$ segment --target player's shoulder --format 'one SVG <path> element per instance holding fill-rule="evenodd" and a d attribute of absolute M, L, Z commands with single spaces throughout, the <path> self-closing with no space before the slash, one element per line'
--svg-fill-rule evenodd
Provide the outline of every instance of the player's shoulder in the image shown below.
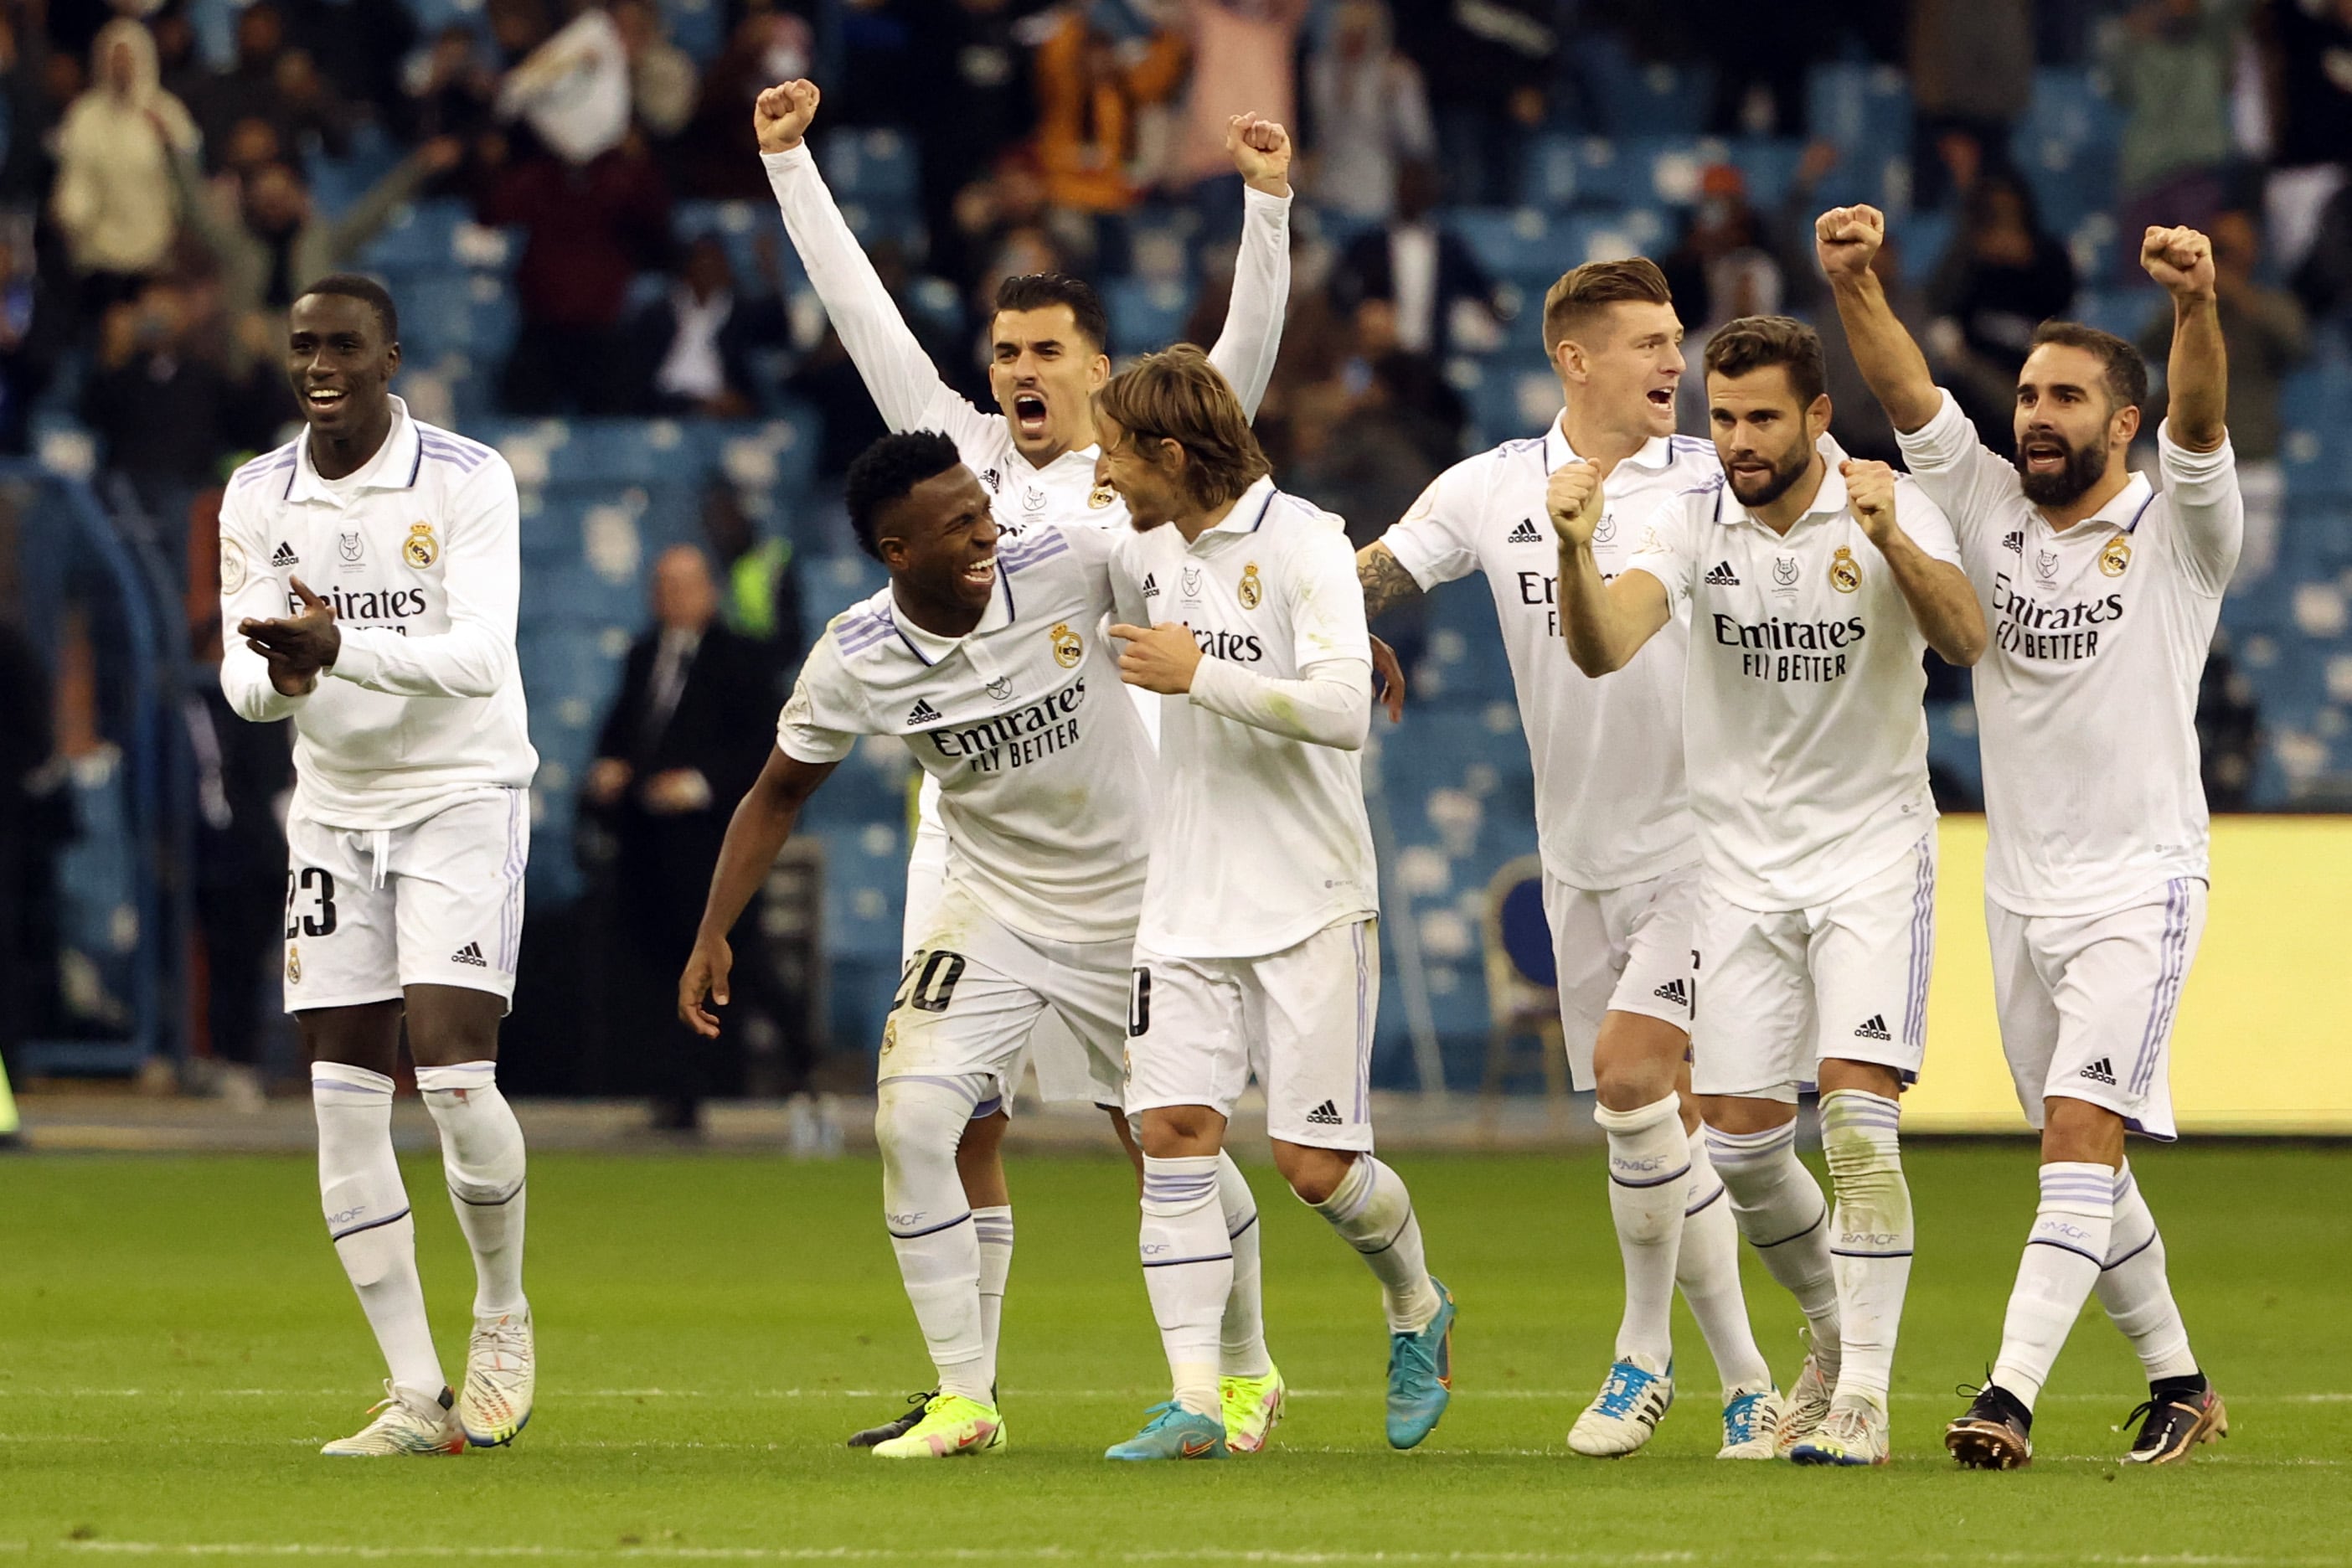
<path fill-rule="evenodd" d="M 872 596 L 849 606 L 831 619 L 812 655 L 824 655 L 845 668 L 875 657 L 877 651 L 890 646 L 898 634 L 890 609 L 890 590 L 886 587 Z"/>
<path fill-rule="evenodd" d="M 1103 530 L 1079 529 L 1050 520 L 1025 524 L 1018 533 L 1002 537 L 995 554 L 999 570 L 1010 575 L 1029 572 L 1052 561 L 1098 556 L 1108 542 L 1097 542 L 1079 537 L 1084 534 L 1101 534 Z"/>
<path fill-rule="evenodd" d="M 1723 477 L 1721 459 L 1713 441 L 1704 438 L 1677 434 L 1668 437 L 1668 460 L 1664 471 L 1677 489 L 1720 481 Z"/>
<path fill-rule="evenodd" d="M 1266 536 L 1272 543 L 1314 545 L 1335 534 L 1344 542 L 1346 534 L 1345 520 L 1308 499 L 1276 488 L 1266 500 L 1255 531 Z"/>
<path fill-rule="evenodd" d="M 247 504 L 282 498 L 290 484 L 299 458 L 301 437 L 298 437 L 249 460 L 233 471 L 226 489 L 226 499 Z"/>
<path fill-rule="evenodd" d="M 411 421 L 417 440 L 417 472 L 420 479 L 429 472 L 443 484 L 457 487 L 488 473 L 511 474 L 505 457 L 495 447 L 451 430 L 412 416 Z"/>

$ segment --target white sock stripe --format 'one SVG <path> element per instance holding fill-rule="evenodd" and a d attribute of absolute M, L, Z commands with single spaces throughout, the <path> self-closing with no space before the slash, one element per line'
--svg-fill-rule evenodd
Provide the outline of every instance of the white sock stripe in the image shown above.
<path fill-rule="evenodd" d="M 433 1067 L 419 1067 L 415 1074 L 419 1092 L 464 1090 L 472 1091 L 488 1089 L 495 1085 L 496 1063 L 491 1061 L 470 1061 Z"/>
<path fill-rule="evenodd" d="M 1259 1216 L 1254 1208 L 1247 1218 L 1239 1227 L 1232 1229 L 1228 1233 L 1229 1240 L 1237 1240 L 1258 1224 Z"/>
<path fill-rule="evenodd" d="M 972 1215 L 969 1211 L 954 1219 L 912 1231 L 900 1231 L 885 1224 L 888 1233 L 895 1240 L 911 1240 L 950 1230 L 971 1220 Z"/>
<path fill-rule="evenodd" d="M 390 1099 L 394 1094 L 395 1083 L 392 1078 L 364 1068 L 334 1062 L 320 1061 L 312 1063 L 310 1072 L 314 1091 L 322 1089 Z"/>
<path fill-rule="evenodd" d="M 1232 1261 L 1233 1254 L 1229 1251 L 1223 1254 L 1205 1255 L 1189 1258 L 1143 1262 L 1141 1266 L 1147 1269 L 1160 1269 L 1200 1264 L 1209 1264 Z"/>
<path fill-rule="evenodd" d="M 1712 1191 L 1705 1198 L 1685 1206 L 1685 1219 L 1701 1212 L 1724 1196 L 1727 1189 L 1719 1180 Z"/>
<path fill-rule="evenodd" d="M 2101 1265 L 2102 1273 L 2120 1267 L 2156 1244 L 2160 1238 L 2160 1234 L 2152 1230 L 2148 1237 L 2122 1256 L 2110 1261 L 2103 1261 Z"/>
<path fill-rule="evenodd" d="M 1796 1124 L 1792 1121 L 1777 1128 L 1758 1133 L 1734 1133 L 1709 1127 L 1703 1129 L 1711 1160 L 1717 1164 L 1751 1163 L 1777 1155 L 1783 1148 L 1793 1144 L 1797 1135 Z"/>
<path fill-rule="evenodd" d="M 2114 1201 L 2120 1207 L 2135 1189 L 2136 1184 L 2134 1174 L 2127 1162 L 2115 1173 L 2112 1184 Z"/>
<path fill-rule="evenodd" d="M 2095 1266 L 2105 1267 L 2098 1257 L 2087 1250 L 2059 1239 L 2037 1236 L 2030 1238 L 2025 1245 L 2029 1247 L 2036 1246 L 2052 1247 L 2084 1258 Z"/>
<path fill-rule="evenodd" d="M 526 1184 L 524 1178 L 517 1178 L 504 1193 L 495 1197 L 478 1198 L 469 1195 L 452 1184 L 448 1189 L 453 1198 L 472 1207 L 498 1207 L 506 1205 L 523 1192 Z"/>
<path fill-rule="evenodd" d="M 396 1223 L 400 1220 L 410 1216 L 412 1210 L 404 1205 L 396 1213 L 384 1218 L 370 1220 L 338 1231 L 331 1231 L 331 1241 L 336 1242 Z"/>
<path fill-rule="evenodd" d="M 1691 1168 L 1688 1163 L 1668 1174 L 1638 1180 L 1629 1180 L 1619 1175 L 1612 1163 L 1609 1178 L 1612 1184 L 1631 1189 L 1646 1189 L 1666 1185 L 1674 1182 L 1687 1180 Z"/>

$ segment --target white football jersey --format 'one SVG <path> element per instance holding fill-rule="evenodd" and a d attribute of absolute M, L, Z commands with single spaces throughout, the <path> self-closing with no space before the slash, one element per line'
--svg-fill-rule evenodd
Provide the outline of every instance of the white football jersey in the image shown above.
<path fill-rule="evenodd" d="M 2222 596 L 2242 544 L 2243 511 L 2231 447 L 2193 454 L 2158 431 L 2162 493 L 2138 474 L 2098 513 L 2060 531 L 2025 497 L 2016 467 L 1982 446 L 1948 392 L 1937 416 L 1900 442 L 1917 481 L 1948 511 L 1991 632 L 1988 651 L 1974 671 L 1988 824 L 1987 894 L 1997 905 L 2023 915 L 2078 916 L 2116 908 L 2174 879 L 2209 877 L 2209 822 L 2194 718 L 2198 694 Z"/>
<path fill-rule="evenodd" d="M 1819 444 L 1829 468 L 1812 504 L 1783 537 L 1755 519 L 1719 478 L 1676 499 L 1654 516 L 1648 537 L 1624 568 L 1657 577 L 1676 606 L 1687 604 L 1690 627 L 1685 730 L 1691 793 L 1704 862 L 1712 884 L 1731 902 L 1763 911 L 1819 906 L 1909 854 L 1937 816 L 1927 781 L 1922 635 L 1885 560 L 1848 510 L 1841 449 L 1825 436 Z M 1896 521 L 1928 556 L 1960 564 L 1948 522 L 1918 485 L 1896 479 Z"/>
<path fill-rule="evenodd" d="M 1578 459 L 1557 421 L 1543 437 L 1510 441 L 1457 464 L 1438 478 L 1381 542 L 1423 588 L 1483 571 L 1494 599 L 1534 768 L 1539 848 L 1547 872 L 1566 885 L 1592 890 L 1629 887 L 1694 861 L 1698 854 L 1686 795 L 1681 725 L 1688 633 L 1687 603 L 1676 601 L 1675 617 L 1622 670 L 1591 680 L 1576 670 L 1560 631 L 1557 601 L 1558 542 L 1545 503 L 1549 476 Z M 1608 474 L 1592 550 L 1604 579 L 1613 578 L 1631 559 L 1653 513 L 1673 497 L 1721 474 L 1712 442 L 1678 436 L 1654 439 Z"/>
<path fill-rule="evenodd" d="M 519 503 L 512 472 L 497 450 L 412 417 L 395 396 L 392 429 L 379 452 L 351 477 L 328 482 L 314 470 L 307 434 L 244 465 L 232 476 L 220 510 L 220 579 L 224 635 L 223 689 L 237 713 L 254 721 L 292 717 L 297 733 L 295 814 L 330 827 L 369 829 L 403 827 L 483 788 L 528 786 L 537 769 L 514 645 L 520 584 Z M 284 697 L 270 684 L 266 661 L 235 633 L 241 619 L 287 618 L 302 611 L 289 586 L 295 577 L 335 608 L 342 645 L 336 663 L 306 696 Z"/>
<path fill-rule="evenodd" d="M 810 764 L 841 761 L 862 735 L 900 735 L 939 791 L 949 845 L 947 878 L 1013 930 L 1054 941 L 1099 942 L 1131 933 L 1142 896 L 1150 801 L 1150 749 L 1099 627 L 1111 604 L 1108 566 L 1117 540 L 1101 531 L 1045 525 L 998 548 L 999 591 L 977 627 L 961 639 L 932 636 L 898 613 L 889 588 L 834 618 L 810 655 L 779 721 L 778 747 Z"/>
<path fill-rule="evenodd" d="M 1173 957 L 1234 958 L 1275 954 L 1334 924 L 1378 913 L 1374 852 L 1362 793 L 1360 752 L 1287 738 L 1205 710 L 1196 699 L 1168 699 L 1161 718 L 1159 798 L 1139 944 Z M 1189 544 L 1172 523 L 1118 540 L 1112 574 L 1120 620 L 1141 626 L 1171 620 L 1188 626 L 1205 656 L 1275 679 L 1300 679 L 1310 666 L 1360 660 L 1369 690 L 1370 645 L 1352 553 L 1341 521 L 1261 479 L 1242 494 L 1226 518 Z"/>

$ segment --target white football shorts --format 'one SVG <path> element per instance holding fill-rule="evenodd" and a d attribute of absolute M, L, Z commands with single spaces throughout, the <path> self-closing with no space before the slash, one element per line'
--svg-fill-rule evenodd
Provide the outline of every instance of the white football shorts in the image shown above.
<path fill-rule="evenodd" d="M 877 1079 L 949 1079 L 978 1074 L 994 1079 L 999 1101 L 1011 1099 L 1034 1026 L 1050 1014 L 1088 1061 L 1087 1098 L 1113 1108 L 1119 1104 L 1127 1029 L 1131 937 L 1086 944 L 1058 942 L 1020 932 L 984 910 L 951 880 L 942 889 L 927 931 L 909 957 L 884 1028 Z M 991 1114 L 997 1107 L 984 1101 L 975 1115 Z"/>
<path fill-rule="evenodd" d="M 1570 886 L 1547 873 L 1542 879 L 1543 903 L 1554 942 L 1560 1012 L 1572 1082 L 1580 1092 L 1594 1089 L 1593 1047 L 1605 1014 L 1618 1010 L 1657 1018 L 1686 1032 L 1691 1028 L 1693 967 L 1699 868 L 1693 864 L 1622 889 L 1587 889 Z"/>
<path fill-rule="evenodd" d="M 442 984 L 490 992 L 511 1002 L 522 927 L 530 826 L 528 792 L 520 788 L 490 788 L 451 804 L 418 822 L 393 829 L 339 829 L 295 817 L 288 825 L 289 861 L 285 931 L 284 1006 L 289 1013 L 396 999 L 409 984 Z"/>
<path fill-rule="evenodd" d="M 1126 1108 L 1131 1117 L 1150 1108 L 1204 1104 L 1229 1117 L 1254 1070 L 1265 1089 L 1270 1137 L 1308 1147 L 1368 1152 L 1373 1148 L 1369 1078 L 1380 987 L 1377 920 L 1336 924 L 1280 952 L 1254 958 L 1178 958 L 1136 948 L 1129 1026 Z"/>
<path fill-rule="evenodd" d="M 2177 1134 L 2168 1085 L 2169 1043 L 2182 988 L 2202 936 L 2209 889 L 2201 879 L 2179 878 L 2122 908 L 2085 916 L 2026 916 L 1987 902 L 1995 994 L 2003 1047 L 2027 1121 L 2037 1130 L 2043 1126 L 2045 1098 L 2072 1097 L 2115 1110 L 2131 1130 L 2168 1142 Z"/>
<path fill-rule="evenodd" d="M 1823 1059 L 1843 1059 L 1892 1067 L 1906 1084 L 1916 1080 L 1924 1057 L 1927 1006 L 1933 956 L 1937 843 L 1930 832 L 1896 861 L 1819 907 L 1777 911 L 1757 911 L 1731 903 L 1702 877 L 1693 1032 L 1693 1075 L 1696 1093 L 1794 1101 Z"/>

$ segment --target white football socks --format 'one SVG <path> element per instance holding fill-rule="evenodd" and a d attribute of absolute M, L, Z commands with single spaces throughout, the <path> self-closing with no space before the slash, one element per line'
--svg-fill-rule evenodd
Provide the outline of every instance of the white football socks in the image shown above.
<path fill-rule="evenodd" d="M 526 1152 L 520 1126 L 495 1081 L 496 1065 L 488 1060 L 417 1068 L 416 1084 L 440 1134 L 446 1183 L 457 1216 L 473 1256 L 478 1282 L 473 1310 L 478 1319 L 527 1310 L 522 1284 L 526 1191 Z"/>
<path fill-rule="evenodd" d="M 1625 1273 L 1625 1302 L 1613 1352 L 1621 1362 L 1639 1355 L 1650 1369 L 1662 1372 L 1672 1361 L 1671 1310 L 1690 1177 L 1691 1150 L 1681 1127 L 1678 1097 L 1671 1092 L 1662 1099 L 1627 1112 L 1595 1104 L 1594 1120 L 1607 1135 L 1610 1204 Z"/>
<path fill-rule="evenodd" d="M 446 1386 L 430 1333 L 415 1256 L 414 1222 L 394 1150 L 390 1127 L 394 1085 L 390 1078 L 362 1068 L 319 1061 L 311 1068 L 322 1206 L 331 1237 L 383 1355 L 396 1390 L 437 1402 Z"/>
<path fill-rule="evenodd" d="M 980 1297 L 981 1249 L 954 1157 L 977 1096 L 966 1085 L 909 1078 L 886 1080 L 879 1086 L 876 1131 L 882 1160 L 886 1218 L 905 1288 L 937 1372 L 940 1392 L 991 1405 L 994 1369 L 986 1352 Z"/>
<path fill-rule="evenodd" d="M 1899 1104 L 1889 1097 L 1847 1089 L 1821 1096 L 1820 1117 L 1824 1154 L 1831 1171 L 1835 1199 L 1832 1248 L 1843 1335 L 1843 1352 L 1836 1390 L 1839 1398 L 1863 1397 L 1885 1408 L 1914 1247 L 1913 1210 L 1898 1152 Z"/>
<path fill-rule="evenodd" d="M 972 1216 L 980 1257 L 979 1289 L 984 1355 L 992 1369 L 998 1366 L 1003 1310 L 1014 1247 L 1014 1225 L 1012 1206 L 1006 1205 L 973 1208 Z"/>
<path fill-rule="evenodd" d="M 1829 1245 L 1829 1206 L 1815 1179 L 1795 1153 L 1796 1126 L 1793 1121 L 1759 1133 L 1731 1133 L 1710 1127 L 1704 1130 L 1713 1165 L 1726 1184 L 1737 1226 L 1776 1281 L 1794 1296 L 1811 1329 L 1812 1350 L 1824 1376 L 1834 1379 L 1841 1369 L 1842 1343 L 1837 1286 Z"/>
<path fill-rule="evenodd" d="M 2127 1162 L 2114 1176 L 2113 1221 L 2108 1251 L 2096 1285 L 2097 1295 L 2111 1319 L 2132 1342 L 2150 1381 L 2194 1375 L 2199 1370 L 2179 1310 L 2169 1289 L 2164 1243 Z"/>
<path fill-rule="evenodd" d="M 1218 1387 L 1223 1318 L 1234 1288 L 1234 1258 L 1219 1197 L 1219 1154 L 1160 1159 L 1145 1155 L 1139 1248 L 1148 1290 L 1170 1365 L 1175 1403 L 1192 1414 L 1218 1417 L 1222 1410 Z"/>
<path fill-rule="evenodd" d="M 1221 1376 L 1261 1378 L 1273 1369 L 1265 1342 L 1261 1284 L 1259 1215 L 1251 1189 L 1243 1173 L 1227 1152 L 1218 1155 L 1218 1196 L 1233 1257 L 1233 1279 L 1221 1326 Z"/>
<path fill-rule="evenodd" d="M 1444 1304 L 1429 1277 L 1422 1237 L 1410 1195 L 1401 1177 L 1368 1152 L 1358 1155 L 1339 1184 L 1325 1201 L 1311 1205 L 1329 1222 L 1335 1231 L 1361 1255 L 1381 1285 L 1391 1333 L 1416 1333 L 1430 1324 Z"/>
<path fill-rule="evenodd" d="M 2040 1201 L 2006 1311 L 2000 1352 L 1991 1372 L 1991 1382 L 2032 1409 L 2071 1330 L 2094 1289 L 2111 1245 L 2116 1172 L 2099 1163 L 2055 1162 L 2039 1167 Z"/>
<path fill-rule="evenodd" d="M 1690 1163 L 1675 1277 L 1707 1345 L 1726 1391 L 1748 1391 L 1773 1386 L 1770 1370 L 1755 1340 L 1739 1273 L 1738 1236 L 1724 1181 L 1713 1168 L 1703 1127 L 1688 1134 L 1685 1142 Z"/>

